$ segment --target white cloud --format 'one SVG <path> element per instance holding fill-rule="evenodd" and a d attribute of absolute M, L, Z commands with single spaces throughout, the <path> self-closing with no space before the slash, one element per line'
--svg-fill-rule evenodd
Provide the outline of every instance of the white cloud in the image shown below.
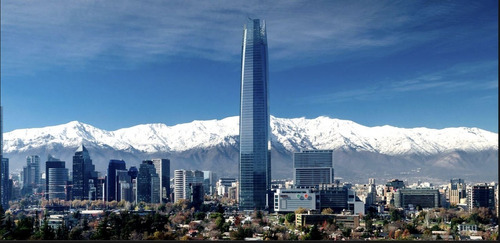
<path fill-rule="evenodd" d="M 387 82 L 375 82 L 376 85 L 363 88 L 342 91 L 321 95 L 303 98 L 303 100 L 313 103 L 335 103 L 360 100 L 373 100 L 386 99 L 409 92 L 413 92 L 432 91 L 440 93 L 445 93 L 462 91 L 483 90 L 491 90 L 498 89 L 498 80 L 484 80 L 479 74 L 489 71 L 497 67 L 497 61 L 487 61 L 478 63 L 461 63 L 441 71 L 421 75 L 404 80 Z"/>
<path fill-rule="evenodd" d="M 261 18 L 267 21 L 271 59 L 292 65 L 312 58 L 317 62 L 341 58 L 343 53 L 360 53 L 366 49 L 390 47 L 383 52 L 396 51 L 446 35 L 442 28 L 428 29 L 418 28 L 414 26 L 440 19 L 451 10 L 460 11 L 452 3 L 435 3 L 427 5 L 412 1 L 398 2 L 370 1 L 168 1 L 2 1 L 2 68 L 6 73 L 44 67 L 73 65 L 78 67 L 107 57 L 111 66 L 136 65 L 161 58 L 165 60 L 175 60 L 177 56 L 197 57 L 220 61 L 239 61 L 242 27 L 246 17 Z"/>

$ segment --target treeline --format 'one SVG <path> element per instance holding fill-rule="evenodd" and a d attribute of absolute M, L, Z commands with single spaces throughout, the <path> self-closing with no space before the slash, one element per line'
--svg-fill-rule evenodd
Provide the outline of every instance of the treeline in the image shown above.
<path fill-rule="evenodd" d="M 153 208 L 153 205 L 141 204 L 137 205 L 138 208 L 155 210 L 154 213 L 140 215 L 131 211 L 125 210 L 117 212 L 106 211 L 101 217 L 95 218 L 89 218 L 81 214 L 77 211 L 71 215 L 78 223 L 70 229 L 63 222 L 62 226 L 55 229 L 49 226 L 48 221 L 49 215 L 45 212 L 41 212 L 36 216 L 28 216 L 23 213 L 15 215 L 11 213 L 6 213 L 2 208 L 0 214 L 0 236 L 2 240 L 154 240 L 164 240 L 179 239 L 186 235 L 189 230 L 200 226 L 189 225 L 193 220 L 204 220 L 208 212 L 213 211 L 217 217 L 212 219 L 213 223 L 223 217 L 221 213 L 215 213 L 224 211 L 221 205 L 214 207 L 205 207 L 198 211 L 193 208 L 185 201 L 174 204 L 170 203 L 157 205 Z M 183 224 L 188 224 L 188 228 L 178 228 L 177 226 Z"/>

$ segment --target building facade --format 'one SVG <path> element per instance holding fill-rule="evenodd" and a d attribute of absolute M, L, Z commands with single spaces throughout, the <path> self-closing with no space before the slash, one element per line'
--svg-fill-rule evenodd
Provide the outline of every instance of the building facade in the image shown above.
<path fill-rule="evenodd" d="M 228 196 L 228 189 L 232 187 L 232 183 L 236 182 L 237 181 L 236 178 L 232 178 L 222 177 L 224 178 L 219 178 L 217 182 L 216 183 L 216 187 L 217 195 L 220 196 L 225 197 L 223 196 Z"/>
<path fill-rule="evenodd" d="M 296 187 L 313 187 L 317 186 L 321 184 L 330 184 L 334 182 L 333 154 L 333 150 L 306 150 L 294 154 L 293 159 L 293 163 L 294 167 L 293 174 L 294 182 Z"/>
<path fill-rule="evenodd" d="M 217 177 L 215 172 L 210 171 L 203 171 L 204 175 L 204 179 L 203 183 L 204 189 L 204 193 L 207 195 L 214 195 L 215 193 L 215 189 Z"/>
<path fill-rule="evenodd" d="M 284 212 L 293 212 L 299 208 L 304 208 L 310 210 L 316 210 L 316 194 L 309 189 L 296 188 L 294 189 L 276 189 L 276 192 L 274 194 L 274 211 L 279 213 Z"/>
<path fill-rule="evenodd" d="M 123 201 L 133 202 L 132 180 L 130 174 L 129 176 L 128 170 L 116 170 L 116 200 L 119 201 L 125 200 Z"/>
<path fill-rule="evenodd" d="M 338 224 L 342 224 L 346 228 L 354 229 L 360 226 L 360 218 L 362 218 L 358 215 L 346 214 L 296 214 L 296 227 L 304 227 L 309 225 L 313 225 L 315 224 L 320 225 L 324 222 L 329 220 L 334 221 Z"/>
<path fill-rule="evenodd" d="M 332 184 L 323 184 L 319 186 L 317 194 L 317 205 L 316 207 L 319 211 L 327 208 L 331 208 L 334 212 L 339 213 L 345 209 L 349 209 L 348 201 L 349 193 L 349 189 L 344 186 L 340 186 Z"/>
<path fill-rule="evenodd" d="M 106 189 L 107 187 L 106 194 L 106 200 L 108 201 L 112 201 L 117 200 L 117 195 L 116 197 L 117 189 L 116 171 L 119 170 L 126 170 L 126 165 L 125 161 L 121 160 L 110 160 L 109 164 L 108 165 L 108 172 L 106 180 Z"/>
<path fill-rule="evenodd" d="M 23 169 L 23 183 L 22 194 L 31 194 L 35 191 L 33 190 L 38 188 L 40 184 L 41 175 L 40 170 L 40 157 L 37 155 L 31 155 L 26 157 L 26 165 Z"/>
<path fill-rule="evenodd" d="M 1 203 L 3 209 L 5 210 L 9 208 L 9 203 L 11 192 L 9 177 L 9 159 L 7 158 L 1 158 L 0 179 L 0 205 Z"/>
<path fill-rule="evenodd" d="M 241 75 L 240 128 L 239 126 L 240 143 L 239 166 L 239 206 L 240 210 L 245 210 L 264 209 L 268 206 L 267 197 L 271 182 L 270 139 L 269 140 L 270 128 L 270 124 L 268 86 L 268 65 L 267 38 L 265 22 L 258 19 L 248 19 L 243 32 Z"/>
<path fill-rule="evenodd" d="M 168 159 L 152 159 L 153 163 L 155 167 L 160 180 L 159 184 L 160 196 L 161 201 L 166 203 L 169 199 L 170 191 L 170 160 Z"/>
<path fill-rule="evenodd" d="M 466 198 L 466 185 L 463 179 L 451 179 L 450 182 L 448 190 L 448 199 L 450 204 L 453 205 L 457 205 L 463 203 L 460 201 L 464 201 Z"/>
<path fill-rule="evenodd" d="M 65 162 L 55 158 L 49 155 L 48 161 L 46 163 L 46 199 L 49 200 L 53 199 L 57 199 L 66 200 L 66 189 L 68 178 L 68 170 L 65 166 Z"/>
<path fill-rule="evenodd" d="M 153 161 L 149 160 L 144 160 L 140 166 L 137 179 L 136 196 L 137 202 L 156 203 L 160 203 L 160 179 L 156 171 Z"/>
<path fill-rule="evenodd" d="M 468 208 L 472 211 L 473 208 L 485 207 L 491 210 L 495 210 L 495 187 L 487 184 L 478 184 L 476 185 L 470 186 L 467 190 L 467 204 Z"/>
<path fill-rule="evenodd" d="M 89 200 L 89 191 L 91 187 L 94 188 L 96 187 L 97 177 L 97 173 L 90 157 L 88 151 L 83 144 L 75 151 L 75 155 L 73 157 L 73 167 L 72 178 L 73 182 L 72 197 L 73 199 L 84 200 Z M 92 181 L 93 183 L 91 186 L 88 181 Z"/>
<path fill-rule="evenodd" d="M 182 199 L 191 200 L 192 192 L 190 187 L 194 184 L 198 184 L 203 185 L 204 175 L 202 171 L 194 170 L 174 170 L 174 202 L 177 202 Z"/>
<path fill-rule="evenodd" d="M 435 208 L 440 207 L 440 195 L 438 189 L 428 188 L 402 188 L 394 192 L 394 206 L 400 208 L 409 208 L 411 204 L 413 207 L 428 208 Z"/>
<path fill-rule="evenodd" d="M 383 199 L 386 203 L 388 205 L 394 205 L 394 194 L 398 189 L 406 187 L 404 181 L 402 181 L 397 179 L 393 179 L 389 181 L 388 181 L 385 186 L 384 188 L 383 195 Z"/>

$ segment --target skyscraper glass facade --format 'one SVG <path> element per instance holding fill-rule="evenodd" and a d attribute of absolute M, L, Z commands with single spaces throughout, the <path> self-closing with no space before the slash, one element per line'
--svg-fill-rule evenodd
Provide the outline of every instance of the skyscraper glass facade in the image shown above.
<path fill-rule="evenodd" d="M 317 186 L 321 184 L 328 184 L 333 183 L 334 178 L 333 157 L 333 150 L 307 150 L 301 152 L 295 153 L 293 158 L 294 170 L 294 182 L 295 186 L 300 187 L 313 187 Z"/>
<path fill-rule="evenodd" d="M 116 173 L 117 170 L 126 170 L 126 165 L 125 161 L 121 160 L 110 160 L 108 167 L 107 184 L 107 188 L 106 193 L 107 201 L 112 201 L 117 200 L 116 194 L 117 190 L 116 191 L 117 186 Z"/>
<path fill-rule="evenodd" d="M 87 149 L 82 145 L 75 151 L 75 155 L 73 157 L 73 199 L 84 200 L 89 198 L 89 189 L 96 186 L 97 178 L 97 173 L 90 157 Z M 95 183 L 93 185 L 89 185 L 89 180 Z"/>
<path fill-rule="evenodd" d="M 160 180 L 159 188 L 160 196 L 160 200 L 165 203 L 168 201 L 170 193 L 170 160 L 168 159 L 162 159 L 158 158 L 160 159 L 152 159 L 154 165 Z"/>
<path fill-rule="evenodd" d="M 266 199 L 267 193 L 270 187 L 271 174 L 270 147 L 270 142 L 269 138 L 270 128 L 268 85 L 268 71 L 267 38 L 265 22 L 258 19 L 248 19 L 243 32 L 242 59 L 241 71 L 240 130 L 239 182 L 239 206 L 240 210 L 264 209 L 266 206 Z"/>
<path fill-rule="evenodd" d="M 1 158 L 1 164 L 0 169 L 1 167 L 0 174 L 0 182 L 1 180 L 0 189 L 0 202 L 4 210 L 5 209 L 9 208 L 9 202 L 11 191 L 10 193 L 9 178 L 9 159 L 7 158 Z"/>
<path fill-rule="evenodd" d="M 160 179 L 156 171 L 155 166 L 151 160 L 144 160 L 140 166 L 137 178 L 137 202 L 156 203 L 160 203 Z"/>
<path fill-rule="evenodd" d="M 46 199 L 50 200 L 51 199 L 66 199 L 66 190 L 65 188 L 67 184 L 68 176 L 68 171 L 65 167 L 65 161 L 61 161 L 49 155 L 48 161 L 46 163 Z"/>

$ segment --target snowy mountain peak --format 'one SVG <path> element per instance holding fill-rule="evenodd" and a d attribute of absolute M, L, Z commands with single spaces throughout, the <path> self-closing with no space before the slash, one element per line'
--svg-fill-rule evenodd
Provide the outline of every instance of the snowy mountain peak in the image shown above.
<path fill-rule="evenodd" d="M 481 129 L 463 127 L 439 129 L 417 128 L 399 128 L 386 125 L 385 126 L 367 127 L 348 120 L 342 120 L 322 116 L 312 119 L 306 119 L 305 117 L 288 119 L 271 116 L 271 126 L 273 147 L 280 146 L 292 152 L 304 149 L 339 149 L 375 152 L 389 155 L 404 154 L 434 154 L 443 152 L 459 150 L 468 151 L 478 151 L 490 149 L 498 149 L 498 135 Z M 60 125 L 40 128 L 20 129 L 4 134 L 4 151 L 8 153 L 16 151 L 23 151 L 48 145 L 77 148 L 83 143 L 100 147 L 105 146 L 118 150 L 135 150 L 148 153 L 184 151 L 195 148 L 207 148 L 222 145 L 236 145 L 238 140 L 239 125 L 239 116 L 235 116 L 217 120 L 195 121 L 188 123 L 170 126 L 160 123 L 139 125 L 114 131 L 106 131 L 81 122 L 75 121 Z"/>

